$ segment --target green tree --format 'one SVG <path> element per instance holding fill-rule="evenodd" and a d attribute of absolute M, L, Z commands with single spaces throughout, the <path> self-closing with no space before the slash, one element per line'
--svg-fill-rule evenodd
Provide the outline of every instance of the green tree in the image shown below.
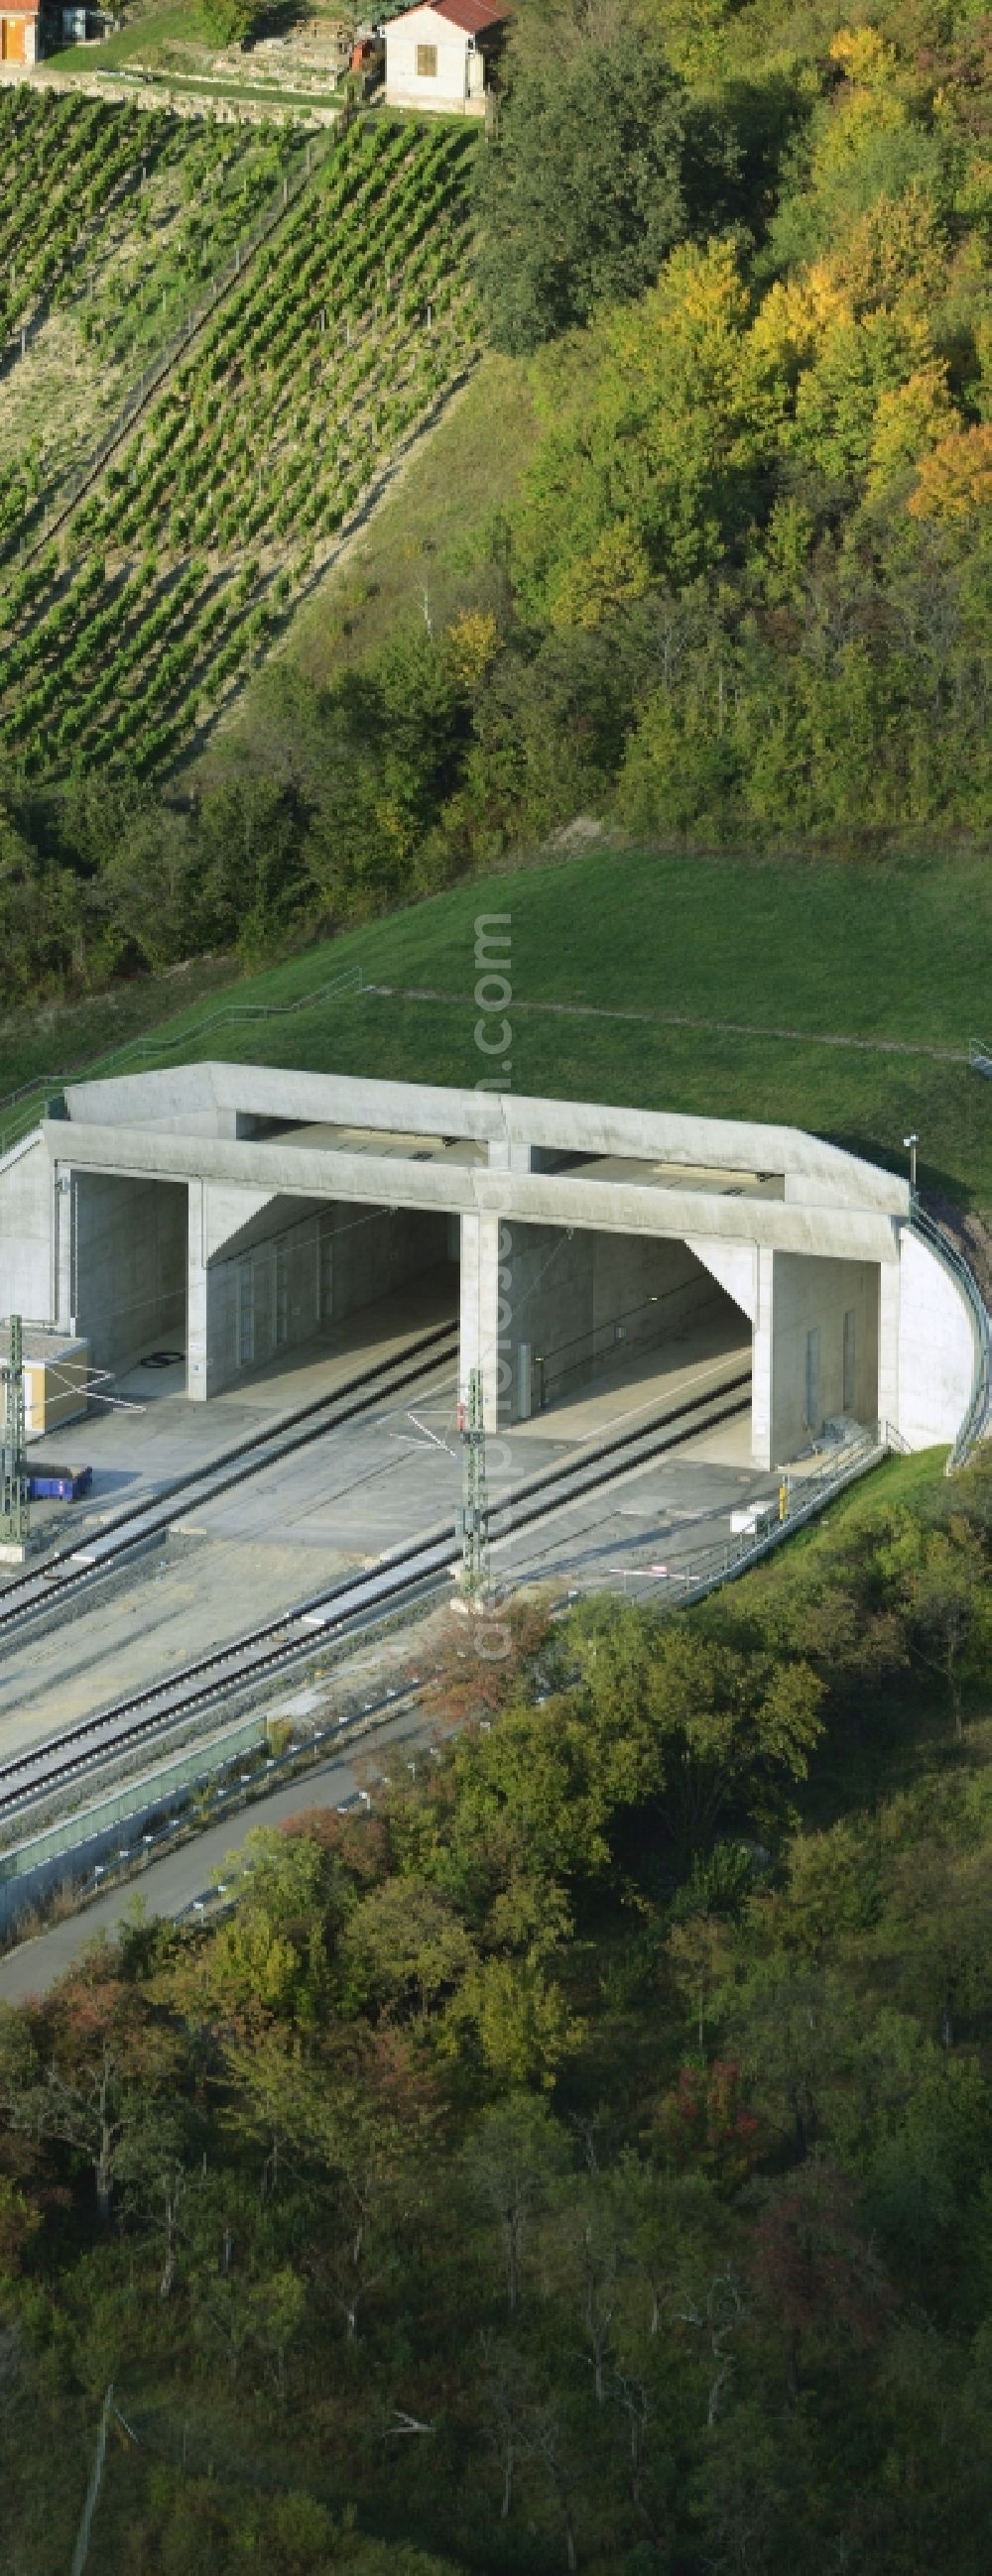
<path fill-rule="evenodd" d="M 491 336 L 497 346 L 519 355 L 574 324 L 587 322 L 596 306 L 637 295 L 653 278 L 684 224 L 684 199 L 681 172 L 684 130 L 683 91 L 656 41 L 633 29 L 621 31 L 611 46 L 584 45 L 569 61 L 521 67 L 515 74 L 494 140 L 481 158 L 479 176 L 480 248 L 479 283 Z"/>

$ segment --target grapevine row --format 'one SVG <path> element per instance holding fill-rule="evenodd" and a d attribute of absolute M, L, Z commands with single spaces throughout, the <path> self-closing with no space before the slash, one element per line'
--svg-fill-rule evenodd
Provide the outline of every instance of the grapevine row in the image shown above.
<path fill-rule="evenodd" d="M 209 713 L 227 683 L 251 664 L 325 545 L 391 452 L 474 353 L 475 323 L 467 276 L 470 138 L 453 131 L 377 123 L 345 134 L 290 218 L 265 246 L 93 493 L 77 510 L 59 546 L 0 593 L 0 635 L 6 635 L 0 696 L 0 738 L 14 767 L 30 779 L 58 773 L 76 758 L 153 773 L 167 764 Z"/>

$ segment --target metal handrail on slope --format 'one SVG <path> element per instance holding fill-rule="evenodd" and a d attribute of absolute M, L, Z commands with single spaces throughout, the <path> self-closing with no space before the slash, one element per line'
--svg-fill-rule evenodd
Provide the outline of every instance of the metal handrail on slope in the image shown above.
<path fill-rule="evenodd" d="M 0 1101 L 0 1156 L 11 1150 L 29 1134 L 35 1122 L 37 1094 L 43 1094 L 49 1100 L 66 1085 L 88 1080 L 106 1079 L 138 1059 L 150 1057 L 157 1059 L 174 1048 L 187 1048 L 213 1027 L 246 1024 L 294 1015 L 350 992 L 360 993 L 366 990 L 361 966 L 347 968 L 326 985 L 283 1002 L 247 1004 L 210 1013 L 170 1037 L 164 1036 L 151 1040 L 135 1038 L 89 1064 L 60 1074 L 35 1076 Z M 19 1121 L 17 1113 L 22 1102 L 27 1111 L 23 1122 Z M 8 1121 L 4 1116 L 5 1110 L 14 1113 Z"/>
<path fill-rule="evenodd" d="M 944 1470 L 949 1476 L 967 1464 L 988 1418 L 992 1391 L 992 1322 L 978 1283 L 970 1267 L 949 1237 L 929 1217 L 914 1196 L 910 1218 L 910 1229 L 943 1264 L 968 1306 L 975 1343 L 975 1362 L 971 1395 Z"/>

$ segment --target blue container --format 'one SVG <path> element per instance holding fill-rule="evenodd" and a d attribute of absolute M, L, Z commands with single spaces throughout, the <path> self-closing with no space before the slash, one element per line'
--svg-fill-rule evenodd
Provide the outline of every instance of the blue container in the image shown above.
<path fill-rule="evenodd" d="M 92 1483 L 92 1468 L 88 1466 L 80 1467 L 61 1467 L 51 1463 L 28 1468 L 28 1492 L 30 1500 L 51 1499 L 75 1501 L 90 1491 Z"/>

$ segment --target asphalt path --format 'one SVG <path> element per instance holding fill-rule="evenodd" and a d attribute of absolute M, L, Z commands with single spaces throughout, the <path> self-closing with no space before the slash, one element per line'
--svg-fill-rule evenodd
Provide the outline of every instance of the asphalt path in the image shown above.
<path fill-rule="evenodd" d="M 401 1759 L 416 1759 L 416 1747 L 426 1745 L 436 1733 L 436 1724 L 414 1705 L 385 1720 L 349 1751 L 320 1764 L 300 1779 L 213 1826 L 148 1865 L 138 1875 L 0 1959 L 0 1999 L 15 2003 L 45 1994 L 101 1932 L 111 1939 L 138 1899 L 148 1915 L 176 1919 L 202 1898 L 209 1898 L 223 1872 L 225 1861 L 259 1827 L 274 1828 L 307 1810 L 337 1807 L 356 1798 L 367 1778 L 389 1771 L 388 1747 L 401 1748 Z"/>

